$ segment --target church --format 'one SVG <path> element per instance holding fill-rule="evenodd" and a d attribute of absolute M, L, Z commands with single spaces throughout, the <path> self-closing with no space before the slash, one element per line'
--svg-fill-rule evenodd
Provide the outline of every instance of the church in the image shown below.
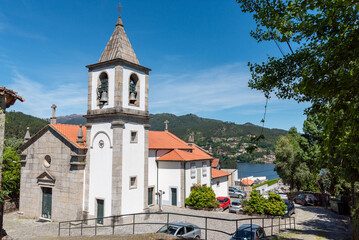
<path fill-rule="evenodd" d="M 113 33 L 97 63 L 88 65 L 88 92 L 87 113 L 84 117 L 88 120 L 86 126 L 69 125 L 56 123 L 55 105 L 52 106 L 53 114 L 49 124 L 31 137 L 27 131 L 25 142 L 21 148 L 20 213 L 26 217 L 57 221 L 91 218 L 142 212 L 159 202 L 158 193 L 162 193 L 162 204 L 185 207 L 185 200 L 190 194 L 192 186 L 203 185 L 212 187 L 217 196 L 228 196 L 228 173 L 217 169 L 218 159 L 214 159 L 210 153 L 194 144 L 192 136 L 187 143 L 168 131 L 167 120 L 164 131 L 150 131 L 148 103 L 149 95 L 149 75 L 150 69 L 140 64 L 125 31 L 121 16 L 119 16 Z"/>

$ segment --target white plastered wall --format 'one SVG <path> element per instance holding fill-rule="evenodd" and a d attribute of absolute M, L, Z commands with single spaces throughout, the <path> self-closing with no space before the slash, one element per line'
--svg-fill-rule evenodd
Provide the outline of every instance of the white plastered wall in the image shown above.
<path fill-rule="evenodd" d="M 91 132 L 90 153 L 90 162 L 89 185 L 89 214 L 96 216 L 96 199 L 100 199 L 104 200 L 104 216 L 111 216 L 111 205 L 112 183 L 112 131 L 110 123 L 102 123 L 100 124 L 93 124 Z M 99 144 L 101 139 L 104 143 L 102 149 Z"/>
<path fill-rule="evenodd" d="M 123 130 L 123 144 L 122 167 L 122 209 L 121 214 L 133 213 L 142 212 L 144 207 L 144 170 L 145 146 L 144 148 L 145 140 L 145 130 L 143 125 L 139 124 L 126 123 Z M 130 177 L 134 175 L 137 179 L 137 184 L 136 188 L 130 188 Z M 137 134 L 137 142 L 131 142 L 131 132 L 136 130 Z"/>
<path fill-rule="evenodd" d="M 106 72 L 108 76 L 108 104 L 102 105 L 101 108 L 110 108 L 114 107 L 114 91 L 115 87 L 114 76 L 115 72 L 114 65 L 113 67 L 109 67 L 97 69 L 92 72 L 92 87 L 91 92 L 92 90 L 91 110 L 99 109 L 101 107 L 97 105 L 97 90 L 99 77 L 102 72 Z"/>
<path fill-rule="evenodd" d="M 222 196 L 223 197 L 227 197 L 228 195 L 228 177 L 226 176 L 222 177 L 212 179 L 212 188 L 216 195 L 216 197 Z"/>
<path fill-rule="evenodd" d="M 174 162 L 166 161 L 159 161 L 158 164 L 159 169 L 158 170 L 158 179 L 159 177 L 158 186 L 159 184 L 158 189 L 164 191 L 165 191 L 165 193 L 162 198 L 162 201 L 164 205 L 172 205 L 171 202 L 171 188 L 176 188 L 177 190 L 177 206 L 181 206 L 181 162 L 177 162 L 173 161 Z"/>
<path fill-rule="evenodd" d="M 123 69 L 123 90 L 122 94 L 123 98 L 123 107 L 125 108 L 134 109 L 138 110 L 145 111 L 145 93 L 146 95 L 145 86 L 145 74 L 138 71 L 124 66 Z M 139 101 L 139 106 L 134 106 L 130 105 L 128 100 L 129 98 L 129 82 L 130 76 L 133 72 L 134 73 L 138 76 L 140 84 L 140 92 L 139 97 L 140 97 Z"/>
<path fill-rule="evenodd" d="M 185 175 L 186 183 L 185 192 L 186 198 L 189 196 L 191 191 L 191 187 L 197 184 L 211 186 L 211 172 L 210 161 L 208 160 L 205 160 L 201 161 L 196 161 L 186 162 L 186 171 Z M 195 174 L 194 178 L 191 177 L 191 163 L 195 163 Z M 206 176 L 203 176 L 203 170 L 202 163 L 205 162 L 207 167 L 205 168 L 206 170 Z M 200 172 L 201 171 L 200 181 L 199 182 L 198 175 L 198 168 Z"/>

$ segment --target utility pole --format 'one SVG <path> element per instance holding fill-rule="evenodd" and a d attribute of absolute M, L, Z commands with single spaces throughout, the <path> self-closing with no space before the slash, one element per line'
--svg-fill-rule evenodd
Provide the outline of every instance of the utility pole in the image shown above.
<path fill-rule="evenodd" d="M 4 145 L 5 129 L 5 113 L 6 109 L 10 107 L 12 105 L 18 100 L 22 102 L 24 102 L 23 98 L 17 95 L 17 93 L 9 89 L 7 89 L 3 86 L 0 86 L 0 188 L 2 192 L 1 186 L 2 184 L 2 174 L 3 152 Z M 3 219 L 3 211 L 4 209 L 5 197 L 3 193 L 1 193 L 0 206 L 0 239 L 2 239 Z"/>

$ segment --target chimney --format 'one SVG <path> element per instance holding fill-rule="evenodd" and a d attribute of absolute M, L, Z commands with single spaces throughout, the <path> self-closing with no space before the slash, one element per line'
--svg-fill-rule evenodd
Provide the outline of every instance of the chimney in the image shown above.
<path fill-rule="evenodd" d="M 188 140 L 188 144 L 191 148 L 194 143 L 194 132 L 192 132 L 189 136 Z"/>
<path fill-rule="evenodd" d="M 52 124 L 56 124 L 56 119 L 55 115 L 56 107 L 58 107 L 54 104 L 51 106 L 52 110 L 52 117 L 50 119 L 50 123 Z"/>
<path fill-rule="evenodd" d="M 210 144 L 209 149 L 208 151 L 210 155 L 214 155 L 213 154 L 212 146 Z"/>
<path fill-rule="evenodd" d="M 31 137 L 29 131 L 29 127 L 27 127 L 27 129 L 24 139 L 24 143 L 26 143 Z"/>
<path fill-rule="evenodd" d="M 83 133 L 82 129 L 82 125 L 80 125 L 79 130 L 77 136 L 78 137 L 76 141 L 76 143 L 77 143 L 82 146 L 84 145 Z"/>

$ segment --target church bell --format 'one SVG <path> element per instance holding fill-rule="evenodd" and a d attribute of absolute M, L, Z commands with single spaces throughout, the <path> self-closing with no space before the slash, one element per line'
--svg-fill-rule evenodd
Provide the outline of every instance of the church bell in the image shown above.
<path fill-rule="evenodd" d="M 134 92 L 131 92 L 130 95 L 130 101 L 132 102 L 136 101 L 136 96 Z"/>
<path fill-rule="evenodd" d="M 101 96 L 100 100 L 99 100 L 101 104 L 104 104 L 108 102 L 107 92 L 105 91 L 104 90 L 101 94 Z"/>

